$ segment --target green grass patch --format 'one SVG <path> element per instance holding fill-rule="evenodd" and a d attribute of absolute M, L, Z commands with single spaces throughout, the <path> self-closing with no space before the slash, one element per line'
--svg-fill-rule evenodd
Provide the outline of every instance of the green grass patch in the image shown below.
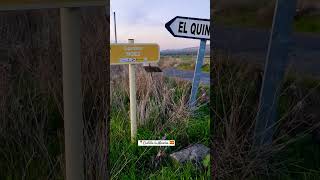
<path fill-rule="evenodd" d="M 180 150 L 193 143 L 201 143 L 209 147 L 209 129 L 210 125 L 209 108 L 206 104 L 195 112 L 185 121 L 166 122 L 168 120 L 159 118 L 151 120 L 147 123 L 138 127 L 137 138 L 139 140 L 149 140 L 147 139 L 157 140 L 162 139 L 165 135 L 167 139 L 173 139 L 177 142 L 175 147 L 141 147 L 137 146 L 137 143 L 131 143 L 130 134 L 130 121 L 129 114 L 123 110 L 113 108 L 111 115 L 110 138 L 110 154 L 109 156 L 111 164 L 111 179 L 210 179 L 210 157 L 207 157 L 203 162 L 203 168 L 196 168 L 196 166 L 190 163 L 182 164 L 178 164 L 170 159 L 168 155 L 173 152 Z M 155 158 L 160 150 L 166 154 L 159 161 Z M 181 100 L 181 93 L 178 88 L 176 92 L 176 101 Z M 163 126 L 165 122 L 168 125 Z M 164 127 L 159 130 L 160 126 Z"/>
<path fill-rule="evenodd" d="M 130 141 L 130 135 L 129 118 L 119 114 L 111 117 L 111 131 L 110 154 L 111 168 L 112 166 L 111 174 L 113 179 L 158 179 L 162 177 L 167 177 L 171 179 L 179 179 L 183 178 L 188 179 L 205 179 L 210 178 L 209 169 L 203 170 L 199 170 L 190 164 L 178 165 L 173 162 L 172 163 L 168 156 L 163 159 L 160 167 L 155 167 L 154 157 L 155 157 L 160 149 L 159 147 L 138 147 L 135 142 L 133 145 Z M 185 124 L 181 124 L 165 129 L 161 132 L 156 133 L 148 127 L 139 127 L 137 137 L 139 139 L 161 139 L 166 134 L 168 139 L 176 139 L 176 147 L 171 147 L 166 149 L 165 153 L 168 154 L 184 147 L 192 143 L 200 142 L 208 146 L 209 142 L 209 124 L 210 118 L 207 116 L 199 116 L 194 118 L 190 118 L 189 122 Z"/>
<path fill-rule="evenodd" d="M 270 29 L 272 25 L 272 19 L 258 19 L 257 17 L 257 13 L 253 11 L 242 11 L 238 13 L 234 13 L 226 15 L 219 15 L 215 17 L 215 22 L 230 26 L 248 27 L 253 28 L 263 28 Z M 294 31 L 299 32 L 315 33 L 319 33 L 320 31 L 320 15 L 306 15 L 301 17 L 300 17 L 294 21 Z"/>
<path fill-rule="evenodd" d="M 206 64 L 202 66 L 202 72 L 210 73 L 210 65 L 208 64 Z"/>
<path fill-rule="evenodd" d="M 245 11 L 243 12 L 239 12 L 239 14 L 223 15 L 219 15 L 215 17 L 215 21 L 220 24 L 223 24 L 229 26 L 250 27 L 261 28 L 266 28 L 271 25 L 270 24 L 269 22 L 261 21 L 257 21 L 255 17 L 256 17 L 256 13 L 254 12 L 249 11 Z"/>
<path fill-rule="evenodd" d="M 182 63 L 178 65 L 177 68 L 177 69 L 187 71 L 194 71 L 195 65 L 193 64 L 186 63 Z M 210 65 L 208 64 L 206 64 L 202 66 L 201 71 L 203 72 L 210 73 Z"/>
<path fill-rule="evenodd" d="M 305 16 L 300 18 L 296 21 L 294 23 L 294 27 L 296 31 L 300 32 L 304 32 L 319 33 L 320 31 L 320 15 L 316 16 Z"/>
<path fill-rule="evenodd" d="M 194 71 L 195 67 L 195 64 L 191 62 L 189 63 L 180 63 L 177 67 L 178 71 L 179 70 Z M 210 65 L 208 64 L 204 64 L 201 69 L 203 73 L 204 72 L 209 73 L 210 71 Z"/>
<path fill-rule="evenodd" d="M 177 67 L 177 69 L 182 70 L 193 71 L 195 67 L 195 64 L 191 62 L 189 63 L 180 63 Z"/>

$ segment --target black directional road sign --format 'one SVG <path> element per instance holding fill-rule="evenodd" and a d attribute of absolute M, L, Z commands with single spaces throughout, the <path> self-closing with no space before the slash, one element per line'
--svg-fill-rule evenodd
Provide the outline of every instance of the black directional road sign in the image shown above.
<path fill-rule="evenodd" d="M 166 29 L 175 37 L 188 38 L 195 39 L 210 40 L 210 19 L 205 19 L 186 17 L 177 16 L 165 24 Z"/>

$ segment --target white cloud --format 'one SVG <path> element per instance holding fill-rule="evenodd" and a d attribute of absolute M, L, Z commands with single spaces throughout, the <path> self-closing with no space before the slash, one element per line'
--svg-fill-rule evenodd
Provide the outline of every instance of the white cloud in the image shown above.
<path fill-rule="evenodd" d="M 165 23 L 176 16 L 186 16 L 204 18 L 209 18 L 210 14 L 209 0 L 164 0 L 160 1 L 150 0 L 111 0 L 111 17 L 110 26 L 111 42 L 114 42 L 114 32 L 113 11 L 116 11 L 117 20 L 117 26 L 118 42 L 127 42 L 127 39 L 134 38 L 136 42 L 153 43 L 158 43 L 161 49 L 181 48 L 197 46 L 200 44 L 199 40 L 179 38 L 173 37 L 165 28 Z"/>

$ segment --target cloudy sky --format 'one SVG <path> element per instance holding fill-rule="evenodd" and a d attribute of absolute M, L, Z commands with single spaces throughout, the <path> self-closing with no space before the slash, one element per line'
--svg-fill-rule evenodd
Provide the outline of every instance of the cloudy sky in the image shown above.
<path fill-rule="evenodd" d="M 175 49 L 198 46 L 201 41 L 192 39 L 176 38 L 171 35 L 165 28 L 165 23 L 167 22 L 176 16 L 182 16 L 210 19 L 210 0 L 110 0 L 111 7 L 110 10 L 110 39 L 111 43 L 115 43 L 113 12 L 116 12 L 117 31 L 118 43 L 126 43 L 131 38 L 135 39 L 135 43 L 158 43 L 161 50 L 168 49 Z"/>

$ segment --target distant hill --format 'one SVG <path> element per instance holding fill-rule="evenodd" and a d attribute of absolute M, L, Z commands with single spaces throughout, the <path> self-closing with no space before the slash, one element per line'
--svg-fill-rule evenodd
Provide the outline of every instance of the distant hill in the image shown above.
<path fill-rule="evenodd" d="M 200 47 L 191 47 L 187 48 L 177 49 L 171 49 L 163 50 L 159 53 L 162 55 L 196 55 L 198 51 L 198 48 Z M 206 54 L 210 54 L 210 45 L 207 45 L 206 48 Z"/>

